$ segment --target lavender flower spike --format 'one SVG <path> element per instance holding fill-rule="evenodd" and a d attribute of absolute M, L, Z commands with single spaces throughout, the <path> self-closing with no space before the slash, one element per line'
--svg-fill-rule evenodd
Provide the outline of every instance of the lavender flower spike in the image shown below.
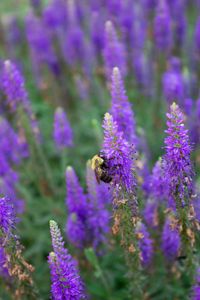
<path fill-rule="evenodd" d="M 166 130 L 167 136 L 165 139 L 165 145 L 166 153 L 164 157 L 165 167 L 164 165 L 166 177 L 168 182 L 168 186 L 169 198 L 176 203 L 176 207 L 179 208 L 187 204 L 190 198 L 192 191 L 192 180 L 193 174 L 191 162 L 190 157 L 191 151 L 191 147 L 189 141 L 188 130 L 185 129 L 184 122 L 184 116 L 176 103 L 173 103 L 170 108 L 170 113 L 167 114 L 168 121 L 167 122 L 168 129 Z"/>
<path fill-rule="evenodd" d="M 125 50 L 123 46 L 119 41 L 114 27 L 111 21 L 107 21 L 105 25 L 105 41 L 103 53 L 105 68 L 106 74 L 109 81 L 112 74 L 112 71 L 115 66 L 118 66 L 121 71 L 123 76 L 126 75 L 126 67 L 125 54 Z"/>
<path fill-rule="evenodd" d="M 114 179 L 114 184 L 120 184 L 126 188 L 129 192 L 133 191 L 136 183 L 135 178 L 133 172 L 133 162 L 134 150 L 131 146 L 124 138 L 123 132 L 119 131 L 117 124 L 113 119 L 112 115 L 106 112 L 104 119 L 103 125 L 104 131 L 104 139 L 102 152 L 109 161 L 109 169 Z"/>
<path fill-rule="evenodd" d="M 112 99 L 112 103 L 111 112 L 114 120 L 117 123 L 119 131 L 121 131 L 124 133 L 124 137 L 131 143 L 136 144 L 137 140 L 135 132 L 135 122 L 134 115 L 127 97 L 126 94 L 123 81 L 121 75 L 120 71 L 118 67 L 114 67 L 116 68 L 113 68 L 112 77 L 111 93 Z"/>
<path fill-rule="evenodd" d="M 67 147 L 71 147 L 73 144 L 73 139 L 72 130 L 66 115 L 64 111 L 61 107 L 58 107 L 55 112 L 54 119 L 54 133 L 53 131 L 54 140 L 55 144 L 58 149 L 62 150 Z"/>
<path fill-rule="evenodd" d="M 59 229 L 57 223 L 51 219 L 50 224 L 50 229 L 52 240 L 52 244 L 54 251 L 49 254 L 48 261 L 51 273 L 51 279 L 52 283 L 51 286 L 52 300 L 62 300 L 64 299 L 69 300 L 73 299 L 76 300 L 84 299 L 86 298 L 84 292 L 83 284 L 78 271 L 76 262 L 64 247 L 64 243 Z"/>

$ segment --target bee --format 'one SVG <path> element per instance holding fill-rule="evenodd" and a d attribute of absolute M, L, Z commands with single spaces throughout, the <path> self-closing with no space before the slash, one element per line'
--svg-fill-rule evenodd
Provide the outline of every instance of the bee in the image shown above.
<path fill-rule="evenodd" d="M 91 167 L 94 171 L 96 178 L 96 179 L 99 184 L 101 180 L 102 181 L 106 183 L 110 183 L 112 180 L 112 178 L 110 174 L 109 175 L 109 170 L 108 163 L 106 159 L 103 155 L 96 155 L 92 158 L 91 163 Z"/>

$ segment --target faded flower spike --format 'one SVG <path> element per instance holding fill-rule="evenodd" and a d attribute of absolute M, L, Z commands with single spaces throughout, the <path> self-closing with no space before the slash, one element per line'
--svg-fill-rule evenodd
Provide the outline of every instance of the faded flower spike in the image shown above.
<path fill-rule="evenodd" d="M 133 112 L 131 108 L 131 104 L 129 103 L 128 98 L 127 98 L 121 73 L 118 67 L 114 67 L 112 73 L 112 82 L 111 89 L 112 103 L 111 112 L 114 120 L 117 123 L 119 131 L 121 131 L 124 133 L 124 137 L 131 143 L 136 144 L 137 140 L 135 132 L 135 121 Z"/>
<path fill-rule="evenodd" d="M 54 252 L 50 252 L 48 259 L 51 275 L 51 283 L 52 281 L 51 287 L 52 299 L 57 300 L 73 300 L 71 299 L 78 300 L 86 298 L 84 292 L 83 284 L 78 271 L 76 262 L 64 247 L 64 243 L 59 229 L 57 223 L 51 219 L 50 224 L 50 229 L 52 240 L 52 244 Z"/>
<path fill-rule="evenodd" d="M 102 152 L 105 156 L 108 161 L 110 173 L 111 176 L 113 176 L 115 184 L 120 184 L 125 187 L 129 191 L 133 191 L 136 183 L 135 178 L 133 172 L 133 162 L 134 150 L 124 138 L 123 132 L 119 131 L 117 124 L 113 119 L 112 115 L 106 112 L 103 123 L 104 133 L 104 139 Z"/>

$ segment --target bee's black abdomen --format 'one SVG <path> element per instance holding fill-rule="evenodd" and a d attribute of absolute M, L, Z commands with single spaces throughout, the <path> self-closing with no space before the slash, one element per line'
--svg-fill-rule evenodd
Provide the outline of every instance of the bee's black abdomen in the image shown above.
<path fill-rule="evenodd" d="M 106 172 L 102 172 L 101 177 L 100 175 L 100 180 L 106 183 L 110 183 L 112 181 L 112 177 Z"/>

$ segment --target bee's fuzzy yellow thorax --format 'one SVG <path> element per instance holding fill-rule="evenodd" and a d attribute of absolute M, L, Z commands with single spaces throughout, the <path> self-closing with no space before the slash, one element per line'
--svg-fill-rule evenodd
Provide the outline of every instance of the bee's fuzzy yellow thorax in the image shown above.
<path fill-rule="evenodd" d="M 99 166 L 103 164 L 104 160 L 100 157 L 97 155 L 95 155 L 91 160 L 91 167 L 94 171 L 97 167 L 98 166 Z"/>

